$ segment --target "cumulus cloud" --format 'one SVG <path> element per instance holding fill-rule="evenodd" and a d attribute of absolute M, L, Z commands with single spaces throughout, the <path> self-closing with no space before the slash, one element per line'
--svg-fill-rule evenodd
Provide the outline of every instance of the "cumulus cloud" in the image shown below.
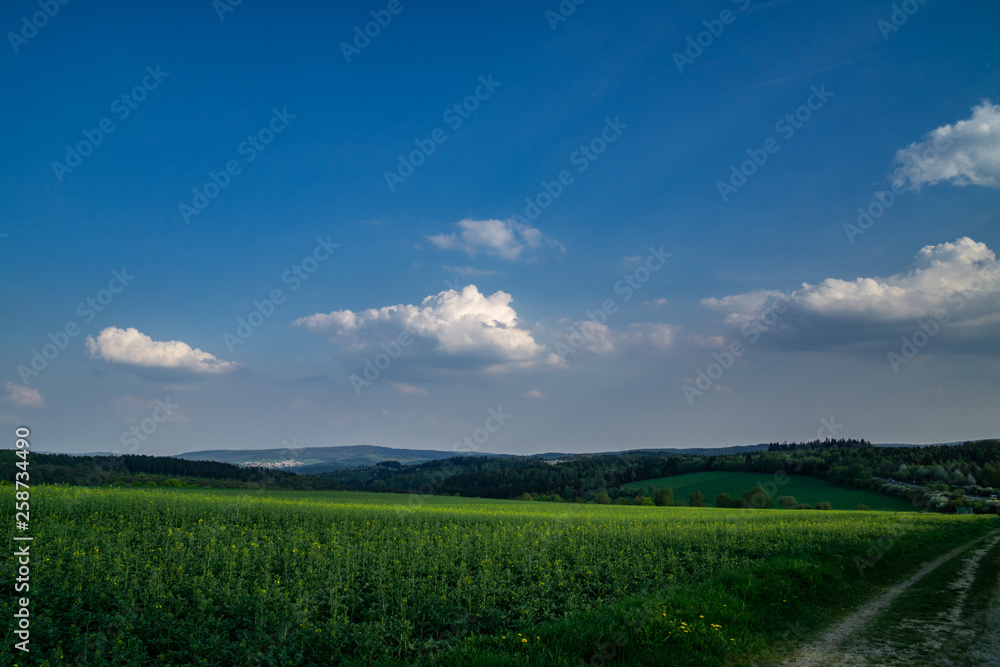
<path fill-rule="evenodd" d="M 644 305 L 648 307 L 661 307 L 669 304 L 669 301 L 665 298 L 658 298 L 644 301 Z"/>
<path fill-rule="evenodd" d="M 100 359 L 113 363 L 151 369 L 163 369 L 178 370 L 202 374 L 216 374 L 231 371 L 238 367 L 237 363 L 220 360 L 208 353 L 179 341 L 155 341 L 134 328 L 122 329 L 115 327 L 108 327 L 100 332 L 97 338 L 90 336 L 86 339 L 86 348 L 91 358 Z"/>
<path fill-rule="evenodd" d="M 898 165 L 889 177 L 898 186 L 905 184 L 911 189 L 917 190 L 924 184 L 936 184 L 947 180 L 961 186 L 970 184 L 1000 189 L 1000 106 L 984 101 L 974 109 L 970 119 L 941 127 L 929 133 L 920 141 L 898 151 L 895 158 Z"/>
<path fill-rule="evenodd" d="M 527 398 L 538 399 L 543 399 L 544 395 L 541 391 L 535 390 L 529 390 L 522 395 Z"/>
<path fill-rule="evenodd" d="M 8 394 L 3 400 L 6 402 L 22 407 L 41 408 L 46 406 L 45 401 L 43 396 L 37 390 L 21 385 L 17 385 L 12 382 L 8 382 L 4 385 Z"/>
<path fill-rule="evenodd" d="M 546 362 L 544 347 L 535 341 L 530 330 L 523 325 L 511 305 L 512 296 L 500 290 L 487 297 L 474 285 L 467 285 L 459 291 L 449 289 L 427 297 L 418 305 L 400 304 L 358 311 L 341 310 L 317 314 L 295 320 L 292 325 L 309 331 L 336 343 L 345 344 L 354 352 L 377 348 L 385 342 L 399 340 L 400 331 L 410 335 L 415 341 L 425 343 L 427 350 L 416 344 L 404 354 L 408 357 L 426 352 L 432 357 L 464 359 L 467 367 L 478 365 L 500 365 L 531 366 Z"/>
<path fill-rule="evenodd" d="M 440 249 L 463 251 L 472 256 L 482 253 L 492 257 L 499 257 L 505 260 L 512 261 L 519 259 L 526 247 L 539 248 L 543 243 L 559 246 L 557 242 L 544 236 L 537 228 L 511 220 L 480 220 L 464 219 L 455 224 L 459 231 L 449 234 L 440 234 L 426 237 L 428 241 Z"/>
<path fill-rule="evenodd" d="M 703 305 L 723 314 L 726 323 L 743 331 L 772 332 L 781 341 L 793 336 L 808 345 L 837 345 L 884 339 L 912 330 L 921 318 L 946 316 L 949 330 L 993 335 L 1000 312 L 1000 263 L 987 245 L 960 237 L 956 242 L 925 246 L 916 254 L 911 271 L 886 277 L 859 277 L 852 281 L 829 278 L 816 285 L 803 283 L 800 289 L 786 292 L 766 290 L 702 300 Z"/>
<path fill-rule="evenodd" d="M 389 382 L 393 389 L 402 394 L 420 396 L 427 396 L 428 392 L 424 389 L 412 385 L 399 382 Z"/>

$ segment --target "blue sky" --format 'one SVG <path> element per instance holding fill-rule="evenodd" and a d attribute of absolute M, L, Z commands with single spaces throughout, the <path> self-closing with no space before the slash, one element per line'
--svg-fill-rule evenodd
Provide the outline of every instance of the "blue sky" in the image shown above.
<path fill-rule="evenodd" d="M 448 450 L 474 433 L 479 451 L 516 453 L 744 444 L 832 436 L 919 443 L 997 437 L 1000 316 L 1000 53 L 996 2 L 687 2 L 680 8 L 651 2 L 446 3 L 398 2 L 301 3 L 292 6 L 201 0 L 153 4 L 9 2 L 0 13 L 7 44 L 0 63 L 4 84 L 1 238 L 0 423 L 31 426 L 40 450 L 170 454 L 201 449 L 367 444 Z"/>

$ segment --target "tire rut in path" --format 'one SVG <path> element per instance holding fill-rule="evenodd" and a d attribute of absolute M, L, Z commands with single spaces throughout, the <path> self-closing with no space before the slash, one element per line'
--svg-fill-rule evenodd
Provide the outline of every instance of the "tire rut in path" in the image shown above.
<path fill-rule="evenodd" d="M 956 548 L 930 562 L 923 565 L 919 570 L 904 581 L 895 585 L 860 607 L 827 630 L 822 635 L 799 651 L 794 657 L 783 663 L 784 667 L 827 667 L 834 665 L 867 664 L 863 661 L 848 659 L 842 647 L 846 640 L 864 627 L 874 618 L 883 611 L 897 598 L 928 574 L 978 543 L 998 535 L 995 531 Z"/>

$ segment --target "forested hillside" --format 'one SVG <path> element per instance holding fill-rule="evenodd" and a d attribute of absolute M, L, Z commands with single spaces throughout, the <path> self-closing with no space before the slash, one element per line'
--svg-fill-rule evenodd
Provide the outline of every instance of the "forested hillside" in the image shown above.
<path fill-rule="evenodd" d="M 952 509 L 957 505 L 976 505 L 965 496 L 996 494 L 1000 483 L 1000 440 L 986 440 L 951 446 L 909 447 L 877 447 L 864 440 L 828 440 L 805 443 L 772 443 L 767 451 L 720 456 L 632 453 L 593 456 L 577 455 L 562 461 L 545 461 L 531 456 L 504 459 L 456 458 L 410 466 L 387 464 L 321 475 L 343 487 L 360 490 L 473 496 L 493 498 L 517 498 L 529 493 L 534 499 L 600 502 L 605 495 L 610 502 L 630 503 L 642 500 L 621 488 L 623 484 L 695 472 L 718 470 L 810 476 L 842 486 L 875 490 L 918 502 L 932 509 Z M 930 488 L 925 490 L 894 483 L 900 480 Z"/>
<path fill-rule="evenodd" d="M 126 485 L 179 486 L 201 486 L 221 488 L 271 488 L 317 490 L 338 488 L 333 482 L 310 476 L 301 476 L 286 472 L 254 467 L 241 467 L 231 464 L 212 461 L 192 461 L 168 457 L 137 455 L 113 455 L 79 456 L 64 454 L 31 453 L 29 461 L 32 484 L 66 484 L 82 486 Z M 11 483 L 18 469 L 14 464 L 18 459 L 14 450 L 1 450 L 0 457 L 0 479 Z"/>

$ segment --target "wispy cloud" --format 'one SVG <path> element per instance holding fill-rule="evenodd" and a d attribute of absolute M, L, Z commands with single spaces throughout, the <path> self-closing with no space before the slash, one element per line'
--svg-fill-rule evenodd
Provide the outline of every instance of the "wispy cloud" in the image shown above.
<path fill-rule="evenodd" d="M 444 270 L 454 272 L 462 276 L 476 276 L 499 275 L 507 275 L 503 272 L 498 270 L 476 268 L 469 266 L 450 266 L 446 265 L 442 267 Z"/>
<path fill-rule="evenodd" d="M 402 394 L 418 396 L 427 396 L 428 394 L 427 390 L 416 386 L 399 382 L 389 382 L 393 389 Z"/>
<path fill-rule="evenodd" d="M 439 249 L 462 251 L 472 256 L 482 253 L 488 256 L 512 261 L 520 259 L 525 248 L 539 248 L 544 244 L 562 247 L 555 241 L 545 236 L 536 228 L 511 220 L 500 220 L 496 219 L 482 220 L 464 219 L 456 223 L 458 232 L 428 236 L 427 240 Z"/>
<path fill-rule="evenodd" d="M 44 398 L 40 392 L 34 389 L 21 385 L 17 385 L 12 382 L 8 382 L 4 385 L 8 395 L 2 400 L 9 403 L 22 407 L 41 408 L 46 406 Z"/>
<path fill-rule="evenodd" d="M 778 78 L 744 87 L 728 91 L 724 94 L 731 94 L 768 86 L 795 81 L 814 76 L 821 73 L 837 69 L 875 56 L 883 53 L 885 49 L 847 60 L 827 66 L 801 73 Z"/>

